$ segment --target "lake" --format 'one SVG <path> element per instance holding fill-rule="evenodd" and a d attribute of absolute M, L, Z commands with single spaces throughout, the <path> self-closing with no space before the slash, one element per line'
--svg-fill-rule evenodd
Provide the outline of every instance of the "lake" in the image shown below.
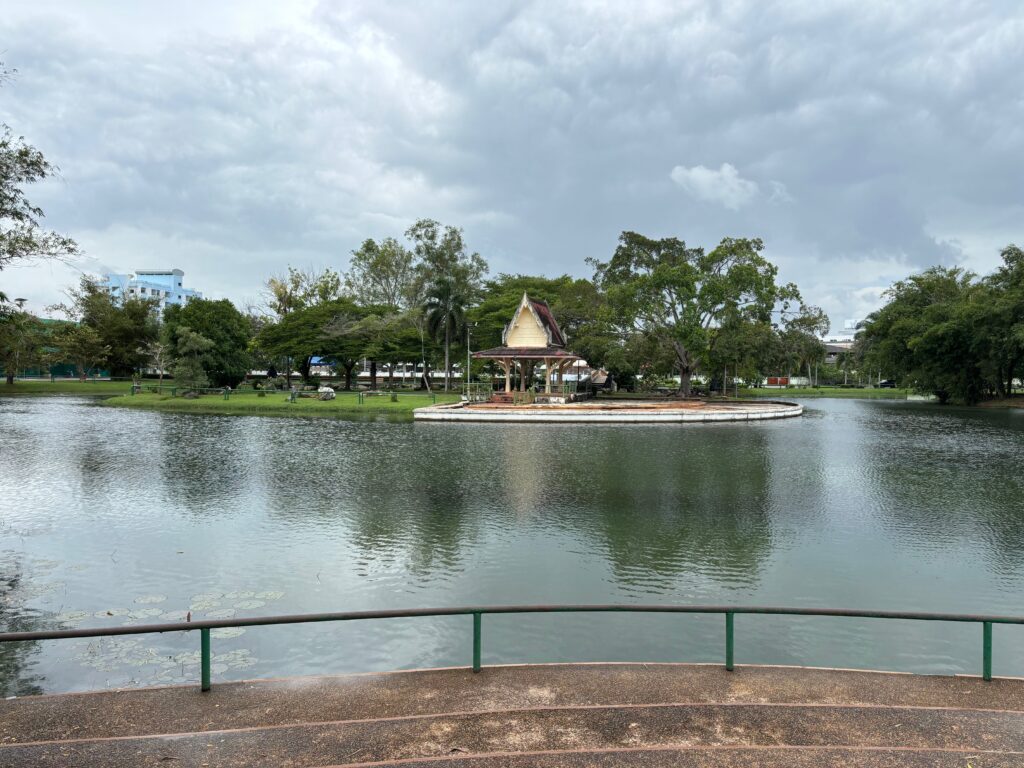
<path fill-rule="evenodd" d="M 641 425 L 417 424 L 384 420 L 342 421 L 176 415 L 101 408 L 85 398 L 0 398 L 0 627 L 6 631 L 149 623 L 192 618 L 502 603 L 707 603 L 1024 614 L 1024 411 L 963 409 L 899 401 L 807 400 L 801 418 L 753 424 Z M 220 630 L 213 632 L 214 680 L 469 664 L 472 621 L 467 617 Z M 980 672 L 980 626 L 851 619 L 737 616 L 736 662 L 876 668 L 929 673 Z M 724 621 L 721 616 L 566 615 L 484 617 L 484 663 L 609 660 L 722 662 Z M 0 688 L 8 695 L 197 681 L 199 633 L 23 643 L 0 648 Z M 1024 627 L 995 627 L 995 675 L 1024 675 Z"/>

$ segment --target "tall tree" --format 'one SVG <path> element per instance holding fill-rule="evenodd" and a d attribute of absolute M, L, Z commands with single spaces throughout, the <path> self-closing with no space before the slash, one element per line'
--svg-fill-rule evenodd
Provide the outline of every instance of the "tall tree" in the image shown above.
<path fill-rule="evenodd" d="M 364 312 L 349 299 L 342 298 L 308 306 L 291 312 L 279 322 L 265 327 L 255 339 L 256 344 L 266 354 L 274 358 L 285 358 L 296 361 L 298 370 L 304 380 L 308 382 L 313 358 L 320 356 L 332 356 L 340 350 L 337 337 L 332 330 L 340 320 L 355 321 L 362 319 Z M 347 352 L 351 352 L 351 345 L 340 345 Z"/>
<path fill-rule="evenodd" d="M 267 303 L 272 312 L 280 319 L 293 311 L 314 305 L 332 301 L 340 297 L 342 293 L 342 284 L 341 277 L 335 270 L 325 269 L 320 271 L 312 270 L 301 270 L 289 266 L 287 275 L 270 277 L 266 284 Z"/>
<path fill-rule="evenodd" d="M 349 269 L 344 276 L 345 292 L 358 303 L 365 306 L 377 305 L 402 310 L 411 308 L 416 302 L 417 273 L 414 253 L 393 238 L 386 238 L 379 243 L 371 239 L 365 240 L 359 249 L 352 252 Z"/>
<path fill-rule="evenodd" d="M 193 299 L 184 305 L 172 305 L 165 308 L 163 341 L 169 346 L 172 358 L 182 357 L 176 328 L 183 326 L 213 342 L 213 346 L 198 356 L 206 374 L 215 386 L 234 386 L 245 377 L 250 368 L 251 360 L 248 348 L 250 337 L 250 325 L 245 316 L 228 300 Z"/>
<path fill-rule="evenodd" d="M 42 222 L 44 215 L 42 209 L 29 201 L 24 189 L 28 185 L 40 182 L 56 174 L 58 169 L 49 162 L 40 151 L 26 142 L 23 136 L 15 136 L 8 124 L 0 123 L 0 271 L 16 261 L 28 261 L 39 258 L 62 259 L 78 254 L 78 246 L 71 238 L 43 229 Z M 14 74 L 0 63 L 0 84 Z M 0 292 L 0 302 L 6 299 Z"/>
<path fill-rule="evenodd" d="M 110 349 L 106 362 L 114 376 L 128 376 L 146 364 L 147 357 L 140 349 L 156 340 L 159 332 L 156 300 L 132 297 L 114 296 L 93 276 L 83 275 L 78 286 L 67 291 L 68 301 L 50 308 L 61 312 L 71 320 L 93 328 L 98 334 L 102 344 Z"/>
<path fill-rule="evenodd" d="M 93 328 L 87 325 L 68 322 L 60 326 L 51 337 L 55 347 L 50 356 L 54 362 L 69 360 L 75 365 L 80 379 L 84 381 L 90 373 L 104 364 L 109 357 L 110 347 L 104 344 L 98 332 Z"/>
<path fill-rule="evenodd" d="M 0 362 L 3 366 L 7 385 L 12 386 L 19 371 L 40 362 L 44 341 L 44 332 L 42 324 L 37 318 L 19 309 L 0 307 Z"/>
<path fill-rule="evenodd" d="M 935 393 L 942 402 L 952 399 L 968 403 L 976 402 L 984 394 L 983 359 L 974 343 L 978 328 L 974 320 L 979 294 L 974 275 L 959 268 L 934 267 L 895 284 L 886 293 L 888 303 L 868 318 L 857 339 L 858 351 L 870 369 L 880 371 L 918 390 Z"/>
<path fill-rule="evenodd" d="M 465 326 L 466 311 L 471 299 L 464 284 L 450 277 L 442 277 L 427 285 L 424 303 L 424 313 L 429 334 L 444 345 L 444 389 L 449 392 L 451 384 L 451 366 L 450 351 L 452 340 L 461 334 Z"/>
<path fill-rule="evenodd" d="M 171 369 L 176 383 L 189 392 L 194 392 L 208 386 L 209 382 L 204 365 L 204 356 L 213 351 L 216 345 L 214 341 L 194 331 L 186 325 L 177 325 L 174 329 L 174 356 L 171 363 Z"/>
<path fill-rule="evenodd" d="M 595 270 L 595 283 L 607 296 L 614 319 L 624 337 L 637 333 L 655 340 L 665 351 L 670 351 L 680 378 L 679 394 L 689 394 L 691 378 L 706 357 L 714 334 L 727 316 L 741 316 L 752 322 L 769 322 L 776 306 L 781 304 L 784 311 L 800 297 L 796 287 L 790 284 L 780 286 L 776 282 L 777 268 L 762 256 L 763 245 L 760 239 L 725 239 L 707 254 L 702 248 L 688 248 L 684 241 L 674 238 L 652 239 L 633 232 L 623 232 L 614 255 L 608 262 L 590 261 Z"/>
<path fill-rule="evenodd" d="M 416 295 L 412 304 L 421 304 L 427 287 L 438 280 L 449 279 L 459 286 L 460 291 L 469 295 L 471 301 L 475 301 L 488 271 L 487 262 L 477 252 L 469 252 L 465 243 L 462 230 L 453 226 L 443 226 L 433 219 L 420 219 L 407 230 L 406 237 L 413 242 L 413 252 L 417 259 Z"/>

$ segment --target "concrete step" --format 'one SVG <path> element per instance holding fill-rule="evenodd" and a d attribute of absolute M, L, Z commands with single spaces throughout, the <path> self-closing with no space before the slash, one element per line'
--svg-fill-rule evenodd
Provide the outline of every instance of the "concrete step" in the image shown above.
<path fill-rule="evenodd" d="M 19 768 L 149 766 L 172 765 L 176 768 L 275 766 L 305 767 L 458 758 L 464 767 L 467 756 L 506 756 L 517 753 L 618 754 L 640 749 L 652 751 L 651 759 L 665 759 L 658 750 L 702 748 L 707 755 L 725 746 L 749 756 L 752 747 L 766 754 L 779 747 L 908 752 L 1016 756 L 1024 765 L 1024 713 L 943 708 L 774 704 L 666 704 L 532 709 L 417 716 L 132 737 L 45 741 L 0 746 L 0 766 Z"/>
<path fill-rule="evenodd" d="M 987 683 L 976 677 L 930 676 L 804 668 L 741 666 L 731 673 L 716 665 L 650 664 L 560 664 L 486 667 L 477 675 L 464 668 L 340 676 L 296 678 L 215 685 L 209 693 L 201 693 L 197 686 L 155 688 L 30 697 L 0 701 L 0 743 L 181 733 L 462 712 L 502 711 L 549 707 L 656 704 L 747 703 L 914 706 L 1024 711 L 1024 680 L 997 679 Z"/>
<path fill-rule="evenodd" d="M 1021 768 L 1021 756 L 946 751 L 792 748 L 761 748 L 741 749 L 728 748 L 686 748 L 558 752 L 554 753 L 523 753 L 515 755 L 471 755 L 433 760 L 400 761 L 375 764 L 392 768 L 468 768 L 473 765 L 488 768 L 680 768 L 796 768 L 908 768 Z M 349 765 L 324 768 L 359 768 L 360 764 Z"/>

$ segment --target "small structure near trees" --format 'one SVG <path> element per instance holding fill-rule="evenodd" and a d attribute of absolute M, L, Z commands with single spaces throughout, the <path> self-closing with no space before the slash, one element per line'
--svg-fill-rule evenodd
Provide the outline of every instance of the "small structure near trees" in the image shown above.
<path fill-rule="evenodd" d="M 504 393 L 495 394 L 494 399 L 511 401 L 513 397 L 513 378 L 518 375 L 520 392 L 527 392 L 537 365 L 542 363 L 544 367 L 543 393 L 538 393 L 538 399 L 553 402 L 564 402 L 572 399 L 572 393 L 568 392 L 562 377 L 572 363 L 580 358 L 566 348 L 566 339 L 546 302 L 532 299 L 525 293 L 511 320 L 502 332 L 502 346 L 474 353 L 473 358 L 494 360 L 503 368 L 505 379 Z"/>

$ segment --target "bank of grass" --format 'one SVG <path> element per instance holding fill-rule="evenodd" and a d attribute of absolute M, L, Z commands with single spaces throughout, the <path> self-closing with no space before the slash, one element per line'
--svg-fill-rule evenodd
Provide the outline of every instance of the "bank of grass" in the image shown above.
<path fill-rule="evenodd" d="M 425 393 L 399 393 L 393 402 L 389 394 L 364 396 L 361 403 L 357 393 L 339 392 L 334 400 L 322 401 L 314 397 L 301 397 L 290 403 L 288 394 L 281 392 L 268 392 L 261 398 L 254 392 L 231 393 L 227 400 L 220 394 L 206 394 L 195 398 L 173 397 L 168 394 L 144 393 L 111 397 L 101 402 L 105 406 L 178 413 L 222 415 L 246 415 L 345 418 L 361 415 L 411 415 L 414 409 L 433 404 L 431 396 Z M 457 402 L 461 396 L 457 394 L 436 393 L 436 404 Z"/>
<path fill-rule="evenodd" d="M 9 385 L 0 377 L 0 396 L 9 395 L 64 395 L 97 396 L 108 397 L 112 395 L 120 395 L 130 392 L 131 381 L 81 380 L 58 380 L 52 382 L 44 379 L 38 380 L 16 380 L 13 385 Z"/>
<path fill-rule="evenodd" d="M 850 399 L 906 399 L 910 391 L 905 389 L 891 388 L 814 387 L 772 388 L 745 388 L 741 387 L 738 391 L 740 397 L 766 397 L 780 399 L 795 397 L 845 398 Z"/>
<path fill-rule="evenodd" d="M 906 399 L 909 389 L 881 389 L 828 387 L 780 388 L 754 388 L 740 387 L 738 391 L 739 398 L 756 398 L 760 397 L 783 400 L 792 397 L 854 398 L 867 399 Z M 642 393 L 619 392 L 612 394 L 601 394 L 598 399 L 637 400 L 661 399 L 670 395 L 656 393 Z M 728 393 L 728 398 L 734 398 L 737 392 L 731 388 Z M 718 392 L 711 394 L 717 398 Z"/>

